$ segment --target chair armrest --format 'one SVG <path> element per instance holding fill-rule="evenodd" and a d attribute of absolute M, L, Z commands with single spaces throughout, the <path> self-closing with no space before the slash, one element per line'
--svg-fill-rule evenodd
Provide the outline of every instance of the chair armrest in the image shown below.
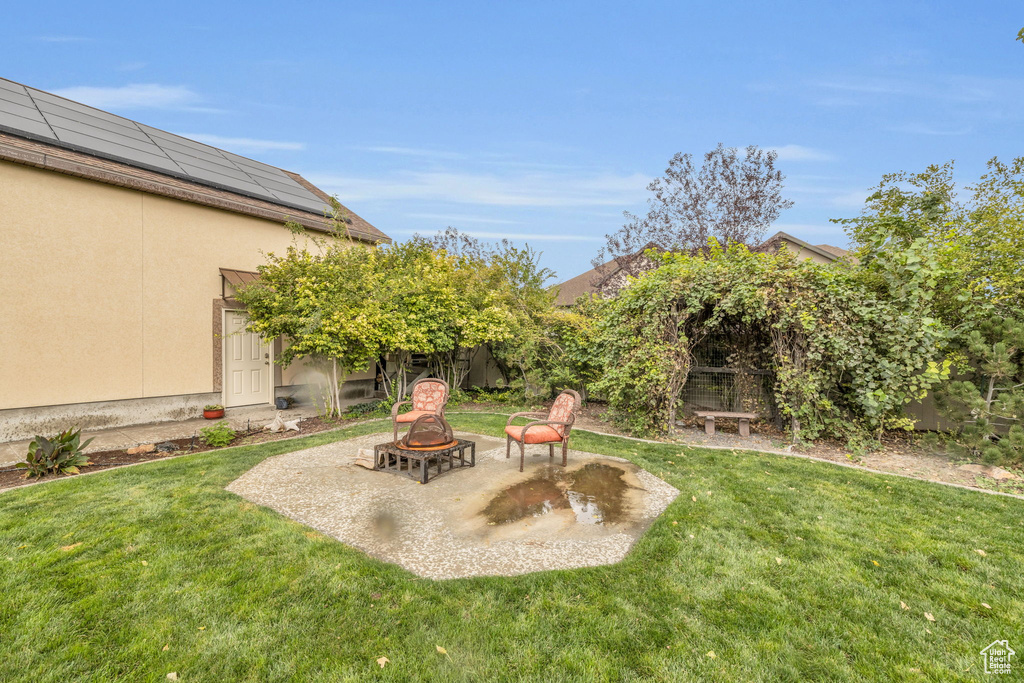
<path fill-rule="evenodd" d="M 395 404 L 392 409 L 391 414 L 393 421 L 397 417 L 400 406 L 413 403 L 410 401 L 402 401 Z"/>
<path fill-rule="evenodd" d="M 508 419 L 506 426 L 511 426 L 513 420 L 519 417 L 538 416 L 546 416 L 546 413 L 536 412 L 519 412 L 511 415 Z"/>
<path fill-rule="evenodd" d="M 528 423 L 521 428 L 520 440 L 525 442 L 525 436 L 528 429 L 534 426 L 545 425 L 543 426 L 556 425 L 568 426 L 572 423 L 567 422 L 544 420 L 536 420 Z"/>

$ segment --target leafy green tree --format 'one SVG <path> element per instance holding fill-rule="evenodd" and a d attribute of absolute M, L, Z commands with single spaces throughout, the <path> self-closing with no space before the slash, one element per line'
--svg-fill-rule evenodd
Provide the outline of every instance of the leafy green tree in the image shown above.
<path fill-rule="evenodd" d="M 555 352 L 548 355 L 545 364 L 544 373 L 547 382 L 553 389 L 574 388 L 580 393 L 584 401 L 589 399 L 592 387 L 600 380 L 604 370 L 601 361 L 599 324 L 606 302 L 599 298 L 581 297 L 571 308 L 552 308 L 546 317 L 546 326 Z"/>
<path fill-rule="evenodd" d="M 948 331 L 942 348 L 959 373 L 935 389 L 935 397 L 946 418 L 956 426 L 949 443 L 960 453 L 992 462 L 1019 462 L 1022 389 L 1019 371 L 1019 321 L 1024 320 L 1024 166 L 1024 157 L 1005 163 L 993 158 L 978 182 L 965 188 L 966 200 L 958 199 L 952 163 L 929 167 L 919 174 L 888 174 L 870 196 L 860 217 L 836 221 L 846 226 L 862 264 L 859 274 L 880 296 L 911 301 L 924 319 L 937 319 Z"/>
<path fill-rule="evenodd" d="M 468 363 L 462 361 L 465 355 L 482 344 L 500 341 L 510 334 L 509 322 L 498 291 L 492 288 L 486 264 L 469 257 L 446 253 L 420 237 L 381 249 L 382 287 L 380 294 L 388 311 L 386 347 L 400 366 L 396 395 L 403 395 L 406 381 L 405 372 L 412 354 L 425 354 L 431 358 L 437 370 L 456 388 L 468 370 Z"/>
<path fill-rule="evenodd" d="M 551 367 L 551 357 L 560 352 L 549 328 L 555 295 L 546 284 L 554 276 L 551 270 L 540 266 L 538 253 L 528 246 L 518 247 L 506 239 L 496 243 L 486 243 L 451 228 L 433 237 L 432 243 L 450 254 L 458 255 L 480 271 L 482 285 L 491 293 L 493 304 L 500 313 L 500 320 L 492 323 L 494 329 L 484 342 L 508 384 L 522 387 L 525 393 L 546 391 L 550 384 L 545 369 Z"/>
<path fill-rule="evenodd" d="M 246 308 L 249 316 L 248 328 L 269 340 L 281 339 L 285 341 L 277 362 L 286 367 L 297 359 L 308 358 L 324 365 L 328 388 L 325 402 L 327 415 L 341 414 L 340 388 L 347 375 L 365 368 L 376 359 L 387 340 L 384 336 L 388 317 L 379 297 L 381 282 L 378 250 L 350 243 L 331 243 L 319 255 L 292 245 L 283 257 L 268 253 L 266 264 L 259 267 L 259 279 L 235 293 L 237 298 Z"/>

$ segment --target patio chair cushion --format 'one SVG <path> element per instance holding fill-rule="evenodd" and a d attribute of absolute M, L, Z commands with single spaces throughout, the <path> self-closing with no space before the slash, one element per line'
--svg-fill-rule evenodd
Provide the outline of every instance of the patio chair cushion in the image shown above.
<path fill-rule="evenodd" d="M 562 435 L 551 426 L 543 425 L 536 425 L 529 428 L 526 432 L 525 439 L 525 443 L 532 444 L 562 441 Z M 514 425 L 505 427 L 505 431 L 514 441 L 519 441 L 522 433 L 523 427 Z"/>
<path fill-rule="evenodd" d="M 421 411 L 433 413 L 438 413 L 445 403 L 445 387 L 442 383 L 433 381 L 421 381 L 414 389 L 412 399 L 413 411 Z"/>
<path fill-rule="evenodd" d="M 409 423 L 413 422 L 418 418 L 424 415 L 435 415 L 437 411 L 417 410 L 412 410 L 405 413 L 400 413 L 395 417 L 395 421 L 401 423 Z"/>
<path fill-rule="evenodd" d="M 558 396 L 553 404 L 548 417 L 548 420 L 556 422 L 567 422 L 569 421 L 575 407 L 575 399 L 572 394 L 565 392 Z M 552 428 L 558 433 L 560 438 L 565 432 L 565 425 L 553 425 Z"/>

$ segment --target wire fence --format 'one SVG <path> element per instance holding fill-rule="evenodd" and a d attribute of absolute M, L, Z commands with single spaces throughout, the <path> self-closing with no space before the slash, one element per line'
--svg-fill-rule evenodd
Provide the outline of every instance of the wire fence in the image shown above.
<path fill-rule="evenodd" d="M 707 410 L 741 412 L 755 412 L 766 418 L 772 418 L 774 412 L 772 396 L 773 379 L 771 371 L 752 369 L 741 369 L 722 367 L 699 366 L 691 369 L 688 379 L 683 391 L 683 407 L 691 410 Z"/>
<path fill-rule="evenodd" d="M 775 419 L 774 388 L 774 374 L 769 370 L 758 369 L 757 366 L 767 362 L 763 346 L 756 341 L 741 334 L 718 334 L 707 337 L 694 351 L 694 363 L 682 394 L 684 410 L 690 413 L 696 410 L 701 410 L 757 413 L 763 419 Z"/>

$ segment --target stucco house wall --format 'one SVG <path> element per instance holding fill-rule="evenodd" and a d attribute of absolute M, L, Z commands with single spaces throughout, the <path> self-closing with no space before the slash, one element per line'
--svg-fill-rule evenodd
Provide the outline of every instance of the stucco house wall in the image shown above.
<path fill-rule="evenodd" d="M 239 308 L 223 300 L 220 268 L 255 271 L 267 252 L 286 250 L 294 235 L 281 223 L 0 160 L 0 337 L 0 441 L 31 437 L 33 433 L 71 426 L 102 427 L 195 416 L 204 403 L 221 403 L 218 314 L 225 308 Z M 304 400 L 309 394 L 302 385 L 319 381 L 316 369 L 297 364 L 275 371 L 278 392 Z M 354 377 L 346 393 L 372 395 L 372 372 Z"/>

